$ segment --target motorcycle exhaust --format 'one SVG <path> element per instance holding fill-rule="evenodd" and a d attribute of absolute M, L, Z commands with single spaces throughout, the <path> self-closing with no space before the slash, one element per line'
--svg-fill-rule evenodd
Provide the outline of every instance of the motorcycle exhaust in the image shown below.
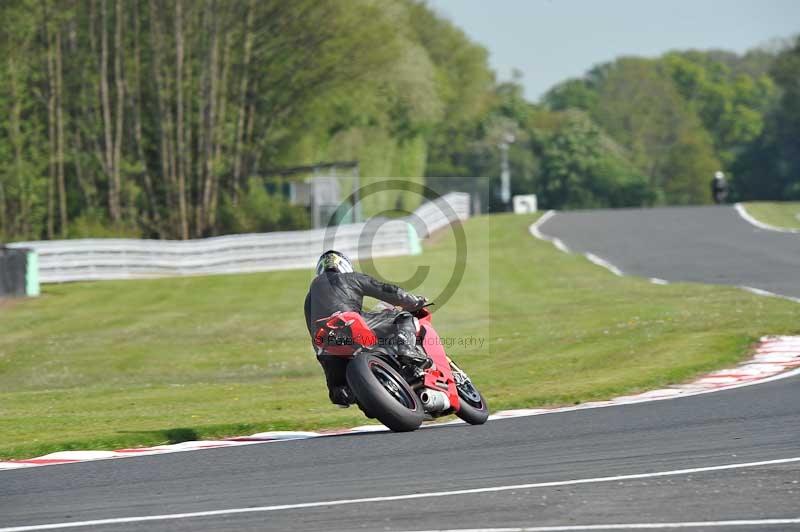
<path fill-rule="evenodd" d="M 429 412 L 440 412 L 449 409 L 451 405 L 448 396 L 444 393 L 440 391 L 428 389 L 424 389 L 419 395 L 425 410 Z"/>

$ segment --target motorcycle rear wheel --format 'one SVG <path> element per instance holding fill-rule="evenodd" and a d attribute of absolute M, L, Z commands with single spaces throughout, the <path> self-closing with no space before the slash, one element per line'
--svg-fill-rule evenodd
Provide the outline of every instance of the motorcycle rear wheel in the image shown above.
<path fill-rule="evenodd" d="M 406 432 L 416 430 L 421 425 L 425 415 L 421 401 L 405 380 L 390 364 L 379 357 L 365 352 L 351 360 L 347 367 L 346 378 L 350 388 L 368 412 L 394 432 Z"/>

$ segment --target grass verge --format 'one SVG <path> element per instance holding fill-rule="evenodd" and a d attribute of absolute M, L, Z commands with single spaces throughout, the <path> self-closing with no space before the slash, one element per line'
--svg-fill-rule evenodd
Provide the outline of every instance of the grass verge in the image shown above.
<path fill-rule="evenodd" d="M 342 410 L 329 405 L 321 372 L 310 350 L 303 320 L 302 303 L 311 273 L 304 270 L 260 274 L 46 285 L 42 297 L 0 306 L 0 458 L 22 458 L 64 449 L 110 449 L 234 435 L 269 430 L 314 429 L 362 424 L 367 420 L 356 409 Z M 436 310 L 437 329 L 453 343 L 448 352 L 470 373 L 494 409 L 528 406 L 574 404 L 681 382 L 708 371 L 737 363 L 761 335 L 800 333 L 797 303 L 756 296 L 734 288 L 689 284 L 657 286 L 640 279 L 616 277 L 576 255 L 566 255 L 529 235 L 528 226 L 536 217 L 505 215 L 472 219 L 466 223 L 466 270 L 450 302 Z M 389 279 L 408 279 L 417 267 L 430 266 L 429 276 L 417 291 L 434 296 L 449 282 L 457 241 L 449 231 L 433 238 L 422 256 L 375 261 L 380 274 Z"/>
<path fill-rule="evenodd" d="M 796 229 L 800 229 L 800 202 L 750 202 L 743 204 L 750 215 L 762 222 L 779 228 Z"/>

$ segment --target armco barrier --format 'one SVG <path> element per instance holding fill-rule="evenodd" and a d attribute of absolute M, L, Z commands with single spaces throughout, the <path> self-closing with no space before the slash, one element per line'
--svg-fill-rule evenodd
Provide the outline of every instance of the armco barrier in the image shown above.
<path fill-rule="evenodd" d="M 412 215 L 401 219 L 345 225 L 330 230 L 326 229 L 237 235 L 182 241 L 122 239 L 92 239 L 22 242 L 9 245 L 10 247 L 35 249 L 38 257 L 40 283 L 54 282 L 140 278 L 198 274 L 240 273 L 298 268 L 311 268 L 324 248 L 335 248 L 355 258 L 408 255 L 419 252 L 418 238 L 425 238 L 431 233 L 452 223 L 469 217 L 469 195 L 465 193 L 450 193 L 418 208 Z"/>

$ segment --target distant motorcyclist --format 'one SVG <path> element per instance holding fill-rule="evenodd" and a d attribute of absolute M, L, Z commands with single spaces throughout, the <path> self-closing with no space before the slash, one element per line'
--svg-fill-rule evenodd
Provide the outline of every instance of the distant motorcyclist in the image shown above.
<path fill-rule="evenodd" d="M 424 297 L 410 294 L 397 286 L 381 282 L 366 274 L 354 271 L 352 264 L 344 254 L 330 249 L 321 255 L 317 264 L 315 277 L 311 282 L 304 306 L 307 327 L 313 341 L 321 325 L 320 321 L 340 311 L 353 311 L 361 313 L 368 326 L 382 342 L 393 347 L 397 355 L 424 365 L 428 362 L 427 356 L 416 348 L 416 330 L 413 317 L 410 313 L 424 306 L 427 301 Z M 324 370 L 331 402 L 344 407 L 351 405 L 355 400 L 347 385 L 345 374 L 347 361 L 325 353 L 324 347 L 316 346 L 317 358 Z M 374 312 L 362 312 L 363 296 L 369 296 L 401 308 L 403 310 L 385 310 Z"/>
<path fill-rule="evenodd" d="M 716 204 L 721 204 L 725 202 L 728 190 L 728 186 L 723 172 L 717 171 L 712 179 L 711 186 L 712 198 Z"/>

